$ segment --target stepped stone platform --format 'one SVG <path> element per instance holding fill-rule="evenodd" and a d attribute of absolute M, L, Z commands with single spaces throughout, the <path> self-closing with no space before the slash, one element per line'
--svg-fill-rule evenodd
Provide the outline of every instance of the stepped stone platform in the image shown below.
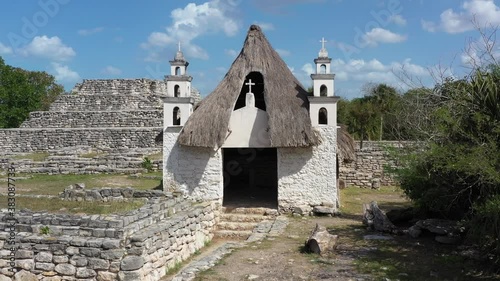
<path fill-rule="evenodd" d="M 163 106 L 162 97 L 172 96 L 167 92 L 166 82 L 161 80 L 141 79 L 107 79 L 103 80 L 85 80 L 81 83 L 76 84 L 70 94 L 61 95 L 50 107 L 49 111 L 31 113 L 29 118 L 17 129 L 8 129 L 0 130 L 0 169 L 5 169 L 13 162 L 17 172 L 57 173 L 135 173 L 144 169 L 140 166 L 145 158 L 154 154 L 161 156 L 162 143 L 156 140 L 163 128 Z M 23 156 L 32 153 L 48 153 L 43 160 L 35 161 Z M 201 94 L 192 87 L 192 96 L 198 103 L 201 99 Z M 161 160 L 153 160 L 153 169 L 161 169 Z M 93 157 L 82 157 L 82 154 L 97 154 Z M 85 153 L 81 151 L 84 146 Z"/>
<path fill-rule="evenodd" d="M 222 207 L 219 223 L 215 232 L 215 236 L 221 238 L 246 239 L 252 235 L 258 227 L 260 225 L 266 225 L 273 222 L 278 215 L 278 211 L 276 209 L 264 208 L 234 208 Z"/>

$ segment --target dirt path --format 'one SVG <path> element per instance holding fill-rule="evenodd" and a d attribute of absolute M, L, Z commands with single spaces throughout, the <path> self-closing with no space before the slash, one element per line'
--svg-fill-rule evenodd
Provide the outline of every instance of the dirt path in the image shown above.
<path fill-rule="evenodd" d="M 339 242 L 343 245 L 335 256 L 328 258 L 321 258 L 315 255 L 304 253 L 302 247 L 310 232 L 317 223 L 330 227 L 334 225 L 362 230 L 362 225 L 357 221 L 347 218 L 313 218 L 305 217 L 291 219 L 286 231 L 281 236 L 268 238 L 261 242 L 252 243 L 245 248 L 236 251 L 213 268 L 199 275 L 196 280 L 226 280 L 230 281 L 249 280 L 353 280 L 361 279 L 369 280 L 368 276 L 357 273 L 353 264 L 354 258 L 359 254 L 355 248 L 348 246 L 347 240 L 341 237 Z"/>

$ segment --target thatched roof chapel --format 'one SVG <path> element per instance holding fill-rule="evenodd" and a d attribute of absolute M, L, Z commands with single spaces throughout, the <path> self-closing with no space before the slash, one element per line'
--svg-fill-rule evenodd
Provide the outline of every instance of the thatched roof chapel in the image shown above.
<path fill-rule="evenodd" d="M 230 118 L 241 91 L 249 74 L 257 72 L 263 76 L 263 97 L 265 104 L 265 109 L 269 118 L 268 123 L 271 147 L 306 147 L 320 144 L 320 135 L 312 128 L 309 113 L 309 103 L 307 97 L 307 92 L 291 72 L 285 63 L 267 40 L 260 27 L 256 25 L 252 25 L 249 30 L 242 49 L 223 79 L 213 92 L 203 100 L 189 118 L 179 136 L 178 140 L 181 145 L 204 147 L 208 147 L 216 149 L 222 146 L 227 136 Z"/>

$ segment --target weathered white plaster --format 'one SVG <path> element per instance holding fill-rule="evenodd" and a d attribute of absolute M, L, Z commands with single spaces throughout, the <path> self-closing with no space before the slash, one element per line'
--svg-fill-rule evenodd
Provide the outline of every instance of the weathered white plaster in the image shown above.
<path fill-rule="evenodd" d="M 254 104 L 254 98 L 253 94 L 249 93 L 246 100 L 246 106 L 237 110 L 232 112 L 229 125 L 229 132 L 227 138 L 222 147 L 270 147 L 271 144 L 268 129 L 268 117 L 267 112 L 255 107 Z"/>
<path fill-rule="evenodd" d="M 177 139 L 180 127 L 170 127 L 165 129 L 163 138 L 164 148 L 164 171 L 163 175 L 164 183 L 164 189 L 169 188 L 169 184 L 173 182 L 177 184 L 180 191 L 194 199 L 198 200 L 221 200 L 223 195 L 223 183 L 222 158 L 220 150 L 214 151 L 209 148 L 194 147 L 182 146 L 177 143 Z"/>
<path fill-rule="evenodd" d="M 328 126 L 337 127 L 337 106 L 336 101 L 331 101 L 325 102 L 326 99 L 319 99 L 309 98 L 310 106 L 310 112 L 311 124 L 314 126 L 325 126 L 319 124 L 319 112 L 321 108 L 325 108 L 327 110 L 327 114 Z"/>
<path fill-rule="evenodd" d="M 305 205 L 313 206 L 325 203 L 333 204 L 336 208 L 338 197 L 336 183 L 336 127 L 325 126 L 317 128 L 320 132 L 323 139 L 323 143 L 317 147 L 307 148 L 278 148 L 278 201 L 280 210 L 285 211 L 292 211 L 293 207 Z"/>

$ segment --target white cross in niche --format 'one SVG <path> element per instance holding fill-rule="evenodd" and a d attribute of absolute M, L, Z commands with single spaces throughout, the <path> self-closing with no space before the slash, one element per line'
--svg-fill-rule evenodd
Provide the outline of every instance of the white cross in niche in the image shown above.
<path fill-rule="evenodd" d="M 325 41 L 324 36 L 320 42 L 322 43 L 322 49 L 326 48 L 325 47 L 325 43 L 329 41 L 326 41 L 326 39 Z"/>
<path fill-rule="evenodd" d="M 246 83 L 244 84 L 249 86 L 249 93 L 252 93 L 251 87 L 254 85 L 256 85 L 254 82 L 253 84 L 251 79 L 250 78 L 248 83 Z"/>

